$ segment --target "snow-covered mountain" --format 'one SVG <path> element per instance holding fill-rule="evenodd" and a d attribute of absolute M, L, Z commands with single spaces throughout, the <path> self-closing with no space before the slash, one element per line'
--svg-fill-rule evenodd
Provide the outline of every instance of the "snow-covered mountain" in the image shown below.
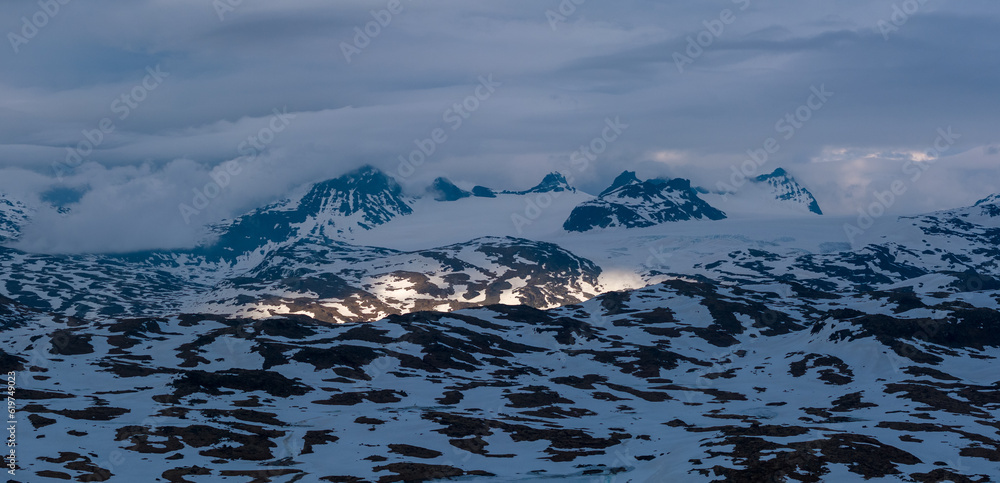
<path fill-rule="evenodd" d="M 361 247 L 340 243 L 331 244 L 309 239 L 285 246 L 270 253 L 252 269 L 221 283 L 187 308 L 192 311 L 260 318 L 278 314 L 305 314 L 316 320 L 336 323 L 368 321 L 398 314 L 429 310 L 448 312 L 460 309 L 501 303 L 546 308 L 582 302 L 601 292 L 599 280 L 601 269 L 588 260 L 580 258 L 553 244 L 520 239 L 487 237 L 449 246 L 412 252 Z"/>
<path fill-rule="evenodd" d="M 0 243 L 15 240 L 20 236 L 23 227 L 30 221 L 33 211 L 25 203 L 0 193 Z"/>
<path fill-rule="evenodd" d="M 463 190 L 446 178 L 442 177 L 437 177 L 427 191 L 433 195 L 435 201 L 454 201 L 472 196 L 472 192 Z"/>
<path fill-rule="evenodd" d="M 981 207 L 983 215 L 988 215 L 992 217 L 1000 216 L 1000 193 L 989 196 L 981 200 L 975 204 L 975 207 Z"/>
<path fill-rule="evenodd" d="M 577 191 L 555 172 L 529 190 L 490 190 L 492 197 L 468 196 L 446 202 L 406 196 L 392 178 L 373 168 L 366 168 L 302 188 L 299 194 L 221 225 L 217 242 L 193 250 L 115 255 L 50 256 L 0 248 L 0 294 L 39 309 L 89 318 L 172 314 L 187 311 L 259 317 L 285 313 L 309 315 L 328 322 L 352 322 L 422 310 L 448 311 L 502 302 L 544 308 L 580 302 L 602 292 L 640 287 L 668 276 L 696 275 L 736 284 L 786 280 L 791 269 L 797 284 L 807 290 L 875 290 L 921 276 L 937 276 L 951 284 L 962 272 L 992 274 L 998 237 L 994 234 L 995 216 L 989 204 L 916 219 L 885 220 L 880 225 L 900 240 L 868 234 L 874 245 L 852 250 L 838 220 L 806 222 L 724 219 L 705 224 L 697 221 L 723 216 L 699 198 L 686 180 L 638 180 L 632 172 L 624 173 L 598 197 Z M 792 179 L 779 171 L 769 179 Z M 660 222 L 686 220 L 661 229 Z M 929 258 L 928 249 L 943 255 Z M 543 193 L 548 203 L 538 206 Z"/>
<path fill-rule="evenodd" d="M 569 232 L 583 232 L 597 228 L 607 228 L 622 227 L 629 228 L 653 226 L 666 222 L 703 219 L 714 220 L 723 219 L 727 216 L 698 197 L 689 180 L 681 179 L 673 179 L 667 180 L 655 179 L 639 181 L 634 172 L 625 171 L 614 180 L 613 184 L 599 195 L 596 199 L 586 202 L 575 208 L 563 226 Z"/>
<path fill-rule="evenodd" d="M 436 178 L 428 190 L 436 201 L 454 201 L 465 198 L 472 197 L 495 198 L 498 194 L 509 195 L 524 195 L 544 193 L 571 192 L 576 193 L 576 188 L 572 187 L 561 173 L 554 172 L 545 176 L 539 184 L 526 190 L 517 191 L 507 190 L 498 191 L 482 186 L 476 186 L 470 191 L 463 190 L 446 178 L 442 177 Z"/>
<path fill-rule="evenodd" d="M 715 191 L 704 188 L 698 188 L 699 195 L 709 203 L 723 211 L 730 217 L 763 217 L 809 215 L 822 215 L 823 211 L 813 194 L 782 168 L 777 168 L 771 173 L 747 179 L 744 184 L 726 191 Z"/>
<path fill-rule="evenodd" d="M 520 191 L 503 191 L 504 194 L 525 195 L 535 193 L 545 193 L 562 192 L 566 191 L 571 192 L 576 192 L 575 188 L 571 186 L 565 177 L 561 173 L 553 172 L 545 176 L 539 184 L 529 189 Z"/>
<path fill-rule="evenodd" d="M 995 205 L 1000 204 L 1000 192 L 978 201 L 975 205 L 976 206 L 991 205 Z"/>
<path fill-rule="evenodd" d="M 779 201 L 785 201 L 805 208 L 811 213 L 822 215 L 823 213 L 819 206 L 818 202 L 810 192 L 802 186 L 782 168 L 778 168 L 771 173 L 754 178 L 755 183 L 767 185 L 775 199 Z"/>
<path fill-rule="evenodd" d="M 590 195 L 579 195 L 559 174 L 549 174 L 534 189 L 493 193 L 493 197 L 458 198 L 455 203 L 405 196 L 395 180 L 375 168 L 365 167 L 342 176 L 304 187 L 291 197 L 214 227 L 218 237 L 195 249 L 112 255 L 53 256 L 0 248 L 0 284 L 6 283 L 6 295 L 36 308 L 84 318 L 163 315 L 189 311 L 261 317 L 287 313 L 308 315 L 329 322 L 356 322 L 421 310 L 454 310 L 497 303 L 521 304 L 541 308 L 581 302 L 605 291 L 598 279 L 602 269 L 554 244 L 508 236 L 515 231 L 510 224 L 495 233 L 476 234 L 477 224 L 459 232 L 457 240 L 412 250 L 398 250 L 377 247 L 390 240 L 411 238 L 424 230 L 427 220 L 446 221 L 449 226 L 467 216 L 488 221 L 480 212 L 485 205 L 508 224 L 510 211 L 537 194 L 548 193 L 574 204 Z M 445 180 L 435 183 L 436 187 L 451 185 Z M 375 230 L 386 225 L 390 232 Z M 448 216 L 451 208 L 458 216 Z"/>
<path fill-rule="evenodd" d="M 236 257 L 264 246 L 281 244 L 288 241 L 312 236 L 330 240 L 350 240 L 352 234 L 362 230 L 369 230 L 394 218 L 411 214 L 413 199 L 402 194 L 402 189 L 394 179 L 374 167 L 366 166 L 340 177 L 311 185 L 295 196 L 256 210 L 232 221 L 215 227 L 218 237 L 209 248 L 229 257 Z"/>

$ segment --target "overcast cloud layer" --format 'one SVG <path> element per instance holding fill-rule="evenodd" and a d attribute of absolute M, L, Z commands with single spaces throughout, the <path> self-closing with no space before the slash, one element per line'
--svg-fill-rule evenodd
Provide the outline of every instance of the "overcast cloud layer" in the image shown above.
<path fill-rule="evenodd" d="M 773 136 L 781 145 L 757 175 L 782 165 L 812 190 L 827 213 L 851 214 L 899 179 L 911 188 L 893 212 L 921 212 L 966 205 L 1000 190 L 1000 7 L 995 0 L 793 1 L 724 0 L 709 2 L 522 0 L 491 2 L 400 0 L 398 11 L 368 40 L 357 33 L 392 1 L 350 1 L 160 0 L 114 1 L 45 0 L 0 3 L 0 29 L 7 41 L 0 49 L 0 191 L 30 200 L 47 199 L 70 204 L 73 216 L 42 214 L 22 246 L 42 250 L 123 250 L 192 246 L 202 226 L 273 200 L 300 184 L 333 177 L 367 162 L 396 175 L 407 188 L 418 192 L 436 176 L 499 187 L 528 187 L 554 169 L 573 176 L 576 186 L 597 193 L 622 169 L 638 170 L 641 176 L 687 177 L 710 189 L 730 181 L 732 170 Z M 211 180 L 209 171 L 233 159 L 236 173 L 210 207 L 185 220 L 177 209 Z M 585 169 L 571 154 L 601 134 L 607 119 L 617 118 L 629 128 Z M 411 173 L 399 163 L 438 127 L 448 135 L 427 161 Z M 832 93 L 822 105 L 799 111 L 809 117 L 792 131 L 775 123 L 808 102 L 815 89 Z M 913 162 L 922 162 L 927 174 L 912 181 Z M 267 143 L 244 144 L 261 131 Z M 455 104 L 465 101 L 472 112 L 456 113 Z M 96 144 L 91 153 L 76 149 Z"/>

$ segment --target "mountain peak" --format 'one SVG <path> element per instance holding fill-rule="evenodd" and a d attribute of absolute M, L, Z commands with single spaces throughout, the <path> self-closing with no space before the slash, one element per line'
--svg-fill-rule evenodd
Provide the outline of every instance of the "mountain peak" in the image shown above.
<path fill-rule="evenodd" d="M 358 176 L 359 175 L 375 175 L 384 174 L 380 169 L 370 164 L 366 164 L 353 171 L 346 173 L 346 175 Z"/>
<path fill-rule="evenodd" d="M 626 170 L 616 177 L 611 186 L 602 192 L 599 196 L 604 196 L 604 195 L 629 184 L 638 184 L 640 182 L 636 175 L 636 172 Z"/>
<path fill-rule="evenodd" d="M 342 187 L 351 186 L 367 190 L 374 190 L 391 189 L 398 186 L 394 179 L 389 176 L 379 169 L 371 165 L 364 165 L 364 166 L 344 174 L 338 177 L 317 183 L 316 186 L 323 186 L 327 184 L 337 185 Z"/>
<path fill-rule="evenodd" d="M 773 171 L 769 174 L 757 176 L 757 181 L 764 181 L 768 179 L 774 178 L 785 177 L 790 177 L 787 172 L 783 168 L 779 167 Z"/>
<path fill-rule="evenodd" d="M 412 210 L 408 203 L 402 198 L 402 189 L 396 180 L 375 167 L 366 165 L 356 170 L 345 174 L 340 177 L 318 183 L 299 201 L 298 209 L 308 217 L 314 217 L 318 220 L 326 220 L 325 224 L 332 224 L 335 217 L 350 217 L 357 215 L 356 224 L 366 230 L 383 223 L 398 215 L 410 214 Z"/>
<path fill-rule="evenodd" d="M 482 186 L 478 185 L 472 188 L 472 195 L 476 197 L 491 198 L 496 198 L 496 193 L 492 189 Z"/>
<path fill-rule="evenodd" d="M 470 192 L 463 190 L 457 186 L 448 179 L 444 177 L 437 177 L 428 190 L 432 193 L 437 201 L 453 201 L 472 196 Z"/>
<path fill-rule="evenodd" d="M 295 239 L 311 236 L 330 238 L 339 238 L 359 229 L 369 230 L 394 218 L 412 213 L 411 200 L 402 196 L 402 189 L 396 180 L 373 166 L 367 165 L 338 177 L 319 182 L 309 187 L 307 192 L 298 199 L 287 199 L 244 215 L 225 226 L 217 227 L 222 232 L 216 244 L 224 253 L 238 255 L 272 243 L 281 243 Z"/>
<path fill-rule="evenodd" d="M 659 181 L 667 187 L 674 190 L 681 191 L 693 191 L 690 180 L 683 178 L 672 178 L 674 179 L 658 180 L 654 181 Z"/>
<path fill-rule="evenodd" d="M 551 172 L 545 176 L 539 184 L 527 190 L 521 191 L 504 191 L 503 194 L 515 194 L 522 195 L 534 193 L 565 192 L 563 191 L 576 192 L 575 188 L 569 185 L 568 181 L 561 173 L 555 172 Z"/>
<path fill-rule="evenodd" d="M 564 176 L 560 173 L 556 172 L 552 172 L 545 176 L 540 184 L 536 186 L 533 190 L 538 190 L 543 189 L 547 191 L 554 191 L 573 190 Z"/>
<path fill-rule="evenodd" d="M 610 188 L 605 190 L 595 199 L 582 203 L 575 208 L 564 224 L 564 229 L 568 231 L 583 232 L 598 228 L 621 227 L 630 228 L 647 227 L 674 221 L 699 220 L 703 219 L 718 220 L 726 218 L 725 214 L 702 200 L 691 186 L 690 180 L 680 178 L 670 179 L 655 179 L 639 181 L 634 172 L 626 171 L 617 177 Z"/>
<path fill-rule="evenodd" d="M 996 205 L 1000 205 L 1000 192 L 989 196 L 983 199 L 978 201 L 974 206 Z"/>
<path fill-rule="evenodd" d="M 786 171 L 780 167 L 769 174 L 757 176 L 754 180 L 758 183 L 762 183 L 768 185 L 777 200 L 796 202 L 800 204 L 810 212 L 820 215 L 823 214 L 816 199 L 806 188 L 801 185 Z"/>

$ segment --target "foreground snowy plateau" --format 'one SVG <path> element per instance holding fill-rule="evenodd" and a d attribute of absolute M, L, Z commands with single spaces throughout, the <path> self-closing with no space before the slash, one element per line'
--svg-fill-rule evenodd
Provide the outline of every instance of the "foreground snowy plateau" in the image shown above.
<path fill-rule="evenodd" d="M 728 193 L 701 188 L 681 179 L 641 179 L 626 171 L 597 196 L 578 191 L 556 172 L 534 187 L 517 191 L 457 185 L 441 177 L 422 197 L 406 195 L 392 177 L 369 167 L 302 188 L 287 198 L 212 227 L 204 242 L 194 249 L 121 254 L 33 254 L 17 240 L 38 207 L 0 196 L 0 330 L 6 343 L 0 354 L 0 370 L 16 374 L 17 468 L 10 481 L 312 482 L 477 481 L 804 481 L 983 482 L 1000 480 L 1000 195 L 972 206 L 918 216 L 874 218 L 870 224 L 827 215 L 812 194 L 781 168 Z"/>

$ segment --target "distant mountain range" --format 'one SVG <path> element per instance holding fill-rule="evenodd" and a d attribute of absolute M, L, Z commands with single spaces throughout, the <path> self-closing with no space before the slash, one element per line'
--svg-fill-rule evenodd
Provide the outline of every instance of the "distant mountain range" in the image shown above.
<path fill-rule="evenodd" d="M 219 237 L 216 245 L 229 256 L 236 255 L 264 245 L 312 235 L 334 240 L 350 241 L 357 230 L 370 230 L 395 218 L 412 214 L 415 197 L 405 196 L 395 180 L 374 167 L 366 166 L 340 177 L 315 184 L 296 196 L 256 210 L 229 222 L 216 225 L 215 230 Z M 569 232 L 580 232 L 598 228 L 639 228 L 677 221 L 725 219 L 726 214 L 699 197 L 699 190 L 692 188 L 690 181 L 683 179 L 653 179 L 640 181 L 633 172 L 626 171 L 617 177 L 609 188 L 592 200 L 584 202 L 575 208 L 562 225 Z M 518 196 L 546 193 L 577 193 L 561 173 L 549 173 L 538 185 L 526 190 L 497 190 L 480 185 L 466 191 L 444 177 L 436 178 L 426 192 L 435 200 L 442 202 L 456 202 L 468 198 L 494 198 L 505 195 Z M 805 207 L 811 213 L 822 214 L 816 199 L 782 169 L 753 181 L 769 188 L 758 195 L 767 201 Z"/>
<path fill-rule="evenodd" d="M 414 202 L 420 197 L 406 195 L 395 179 L 374 167 L 365 166 L 342 176 L 303 187 L 287 198 L 210 227 L 212 235 L 204 250 L 224 258 L 233 258 L 261 247 L 310 236 L 316 236 L 330 240 L 351 241 L 357 232 L 370 230 L 394 219 L 412 214 Z M 642 228 L 670 222 L 697 220 L 719 220 L 727 218 L 728 198 L 738 193 L 719 193 L 692 187 L 690 181 L 683 179 L 659 179 L 639 180 L 634 172 L 626 171 L 617 177 L 611 186 L 594 198 L 582 202 L 569 213 L 562 226 L 568 232 L 581 232 L 599 228 Z M 818 203 L 811 193 L 781 168 L 751 180 L 756 189 L 745 189 L 755 200 L 740 195 L 741 205 L 759 207 L 764 215 L 777 207 L 778 211 L 797 210 L 823 214 Z M 561 173 L 550 173 L 534 187 L 524 190 L 497 190 L 480 185 L 464 191 L 445 177 L 436 178 L 426 191 L 432 199 L 441 202 L 455 202 L 468 198 L 496 198 L 500 196 L 525 196 L 544 193 L 578 193 Z M 29 225 L 34 211 L 22 202 L 0 195 L 0 243 L 18 238 L 23 227 Z M 715 199 L 720 194 L 726 201 Z"/>
<path fill-rule="evenodd" d="M 484 186 L 474 186 L 471 191 L 462 190 L 445 177 L 440 177 L 435 179 L 428 191 L 432 194 L 437 201 L 456 201 L 463 198 L 472 197 L 495 198 L 498 192 Z M 559 173 L 550 173 L 536 186 L 527 190 L 519 191 L 504 190 L 498 193 L 502 194 L 525 195 L 535 193 L 558 192 L 566 191 L 575 192 L 575 188 L 571 187 L 564 176 Z"/>
<path fill-rule="evenodd" d="M 675 269 L 680 258 L 664 263 L 664 248 L 586 248 L 603 233 L 615 240 L 629 240 L 627 233 L 638 230 L 637 239 L 648 239 L 653 228 L 683 222 L 739 221 L 729 213 L 750 206 L 763 207 L 765 214 L 796 213 L 815 215 L 822 213 L 814 197 L 782 169 L 755 179 L 736 192 L 721 194 L 694 187 L 685 179 L 638 179 L 634 172 L 625 171 L 596 197 L 578 191 L 559 173 L 551 173 L 535 186 L 525 190 L 501 190 L 477 186 L 467 192 L 443 177 L 434 181 L 428 197 L 407 196 L 393 178 L 368 165 L 336 178 L 302 187 L 287 198 L 212 227 L 212 236 L 194 249 L 111 255 L 50 256 L 0 248 L 2 294 L 37 308 L 83 317 L 131 316 L 192 311 L 259 317 L 299 312 L 327 322 L 354 322 L 423 310 L 453 310 L 502 302 L 546 308 L 575 303 L 616 288 L 639 286 Z M 961 270 L 988 271 L 988 265 L 918 260 L 891 243 L 878 250 L 834 257 L 875 257 L 886 272 L 877 276 L 838 275 L 811 254 L 800 260 L 799 278 L 825 290 L 838 284 L 849 291 L 898 279 L 897 275 Z M 971 256 L 994 238 L 932 214 L 933 228 L 922 220 L 918 229 L 976 240 L 966 248 L 952 240 L 951 256 Z M 4 239 L 13 240 L 31 220 L 32 209 L 14 199 L 0 198 L 0 225 Z M 790 244 L 800 256 L 803 249 L 823 253 L 850 250 L 850 244 L 819 240 L 760 244 L 757 249 Z M 698 257 L 685 268 L 711 276 L 735 260 Z M 728 248 L 708 249 L 711 257 L 750 247 L 749 242 L 715 237 L 711 244 L 724 243 Z M 986 217 L 999 215 L 995 195 L 976 204 Z M 535 220 L 526 233 L 512 220 L 524 214 Z M 901 258 L 919 268 L 899 270 L 886 260 Z M 735 281 L 746 268 L 731 267 L 723 277 Z M 617 277 L 623 254 L 633 275 Z M 553 201 L 551 206 L 539 207 L 540 194 Z M 726 213 L 709 202 L 732 206 Z M 751 280 L 770 276 L 755 270 Z M 746 254 L 747 260 L 760 257 L 752 251 Z M 706 244 L 691 245 L 703 253 Z M 685 242 L 675 237 L 670 246 Z"/>
<path fill-rule="evenodd" d="M 467 192 L 443 177 L 433 181 L 428 198 L 407 196 L 393 177 L 367 165 L 342 176 L 303 187 L 282 200 L 212 226 L 206 242 L 192 249 L 113 255 L 50 256 L 0 248 L 0 265 L 9 269 L 3 294 L 38 308 L 84 317 L 163 314 L 186 310 L 248 316 L 266 316 L 273 313 L 307 313 L 320 320 L 352 322 L 421 310 L 452 310 L 503 302 L 545 308 L 583 301 L 618 285 L 603 283 L 601 266 L 549 241 L 526 238 L 509 218 L 531 208 L 550 217 L 536 221 L 534 233 L 580 233 L 594 230 L 635 229 L 680 221 L 725 219 L 726 215 L 700 198 L 698 192 L 684 179 L 655 179 L 640 181 L 633 172 L 625 172 L 597 197 L 577 191 L 561 173 L 548 174 L 536 186 L 523 190 L 505 190 L 476 186 Z M 0 197 L 0 237 L 12 242 L 30 222 L 33 211 L 19 201 Z M 440 241 L 405 250 L 380 248 L 387 239 L 379 233 L 397 233 L 389 238 L 412 237 L 429 232 L 453 233 Z M 801 188 L 762 194 L 777 202 L 795 204 L 812 195 Z M 545 208 L 535 206 L 541 194 L 562 204 Z M 793 191 L 797 197 L 778 196 Z M 440 228 L 427 230 L 433 221 Z"/>

